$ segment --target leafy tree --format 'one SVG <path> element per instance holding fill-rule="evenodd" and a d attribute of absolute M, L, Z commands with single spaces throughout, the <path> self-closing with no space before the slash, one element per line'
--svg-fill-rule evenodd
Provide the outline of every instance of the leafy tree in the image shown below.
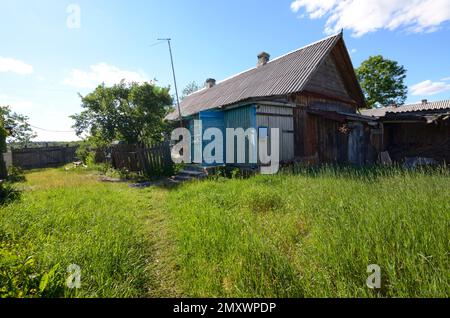
<path fill-rule="evenodd" d="M 189 95 L 199 90 L 200 90 L 201 87 L 194 81 L 193 81 L 187 85 L 184 89 L 182 93 L 182 99 L 183 99 Z"/>
<path fill-rule="evenodd" d="M 372 108 L 376 106 L 387 106 L 392 104 L 403 105 L 407 97 L 407 87 L 404 83 L 406 76 L 406 69 L 395 61 L 387 59 L 380 55 L 372 56 L 361 64 L 361 65 L 356 71 L 359 80 L 367 101 L 368 107 Z"/>
<path fill-rule="evenodd" d="M 125 142 L 130 144 L 139 143 L 144 143 L 153 140 L 160 140 L 165 129 L 166 125 L 163 119 L 167 113 L 169 108 L 172 103 L 172 99 L 169 93 L 169 88 L 161 88 L 149 83 L 140 84 L 136 83 L 126 84 L 123 80 L 121 83 L 108 88 L 103 84 L 99 86 L 91 93 L 85 96 L 80 95 L 83 111 L 70 117 L 75 120 L 74 128 L 78 136 L 85 134 L 96 144 L 106 144 L 116 140 Z"/>
<path fill-rule="evenodd" d="M 21 147 L 27 146 L 32 142 L 30 141 L 36 137 L 35 133 L 32 129 L 28 121 L 29 119 L 28 117 L 20 114 L 18 114 L 12 111 L 9 106 L 0 106 L 0 114 L 3 118 L 5 127 L 10 127 L 12 130 L 12 134 L 7 139 L 8 143 L 18 144 Z"/>
<path fill-rule="evenodd" d="M 6 138 L 8 134 L 4 126 L 4 118 L 0 113 L 0 179 L 3 179 L 7 177 L 7 172 L 5 163 L 3 157 L 3 153 L 6 152 Z M 0 193 L 1 191 L 2 185 L 0 182 Z"/>

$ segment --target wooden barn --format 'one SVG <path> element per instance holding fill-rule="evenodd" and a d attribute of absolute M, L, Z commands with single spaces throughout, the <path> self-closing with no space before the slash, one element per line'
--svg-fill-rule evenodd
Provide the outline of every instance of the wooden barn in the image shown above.
<path fill-rule="evenodd" d="M 384 134 L 382 150 L 388 152 L 393 161 L 404 162 L 411 158 L 420 158 L 431 159 L 440 163 L 445 162 L 450 163 L 450 100 L 431 102 L 424 100 L 420 103 L 401 106 L 393 106 L 376 109 L 361 111 L 364 115 L 371 116 L 381 123 Z"/>
<path fill-rule="evenodd" d="M 365 100 L 357 79 L 351 60 L 343 39 L 343 34 L 339 33 L 272 60 L 269 54 L 264 52 L 258 55 L 257 66 L 218 83 L 213 79 L 208 79 L 203 89 L 188 96 L 181 102 L 181 112 L 184 123 L 193 130 L 194 120 L 201 119 L 203 131 L 211 126 L 223 130 L 227 128 L 255 128 L 260 135 L 270 133 L 270 128 L 280 128 L 280 159 L 284 162 L 306 162 L 314 164 L 334 163 L 346 163 L 358 165 L 373 163 L 377 157 L 382 138 L 378 123 L 374 118 L 359 114 L 357 109 L 366 107 Z M 173 121 L 179 120 L 179 111 L 175 111 L 166 118 Z M 193 143 L 203 142 L 201 136 L 193 136 Z"/>

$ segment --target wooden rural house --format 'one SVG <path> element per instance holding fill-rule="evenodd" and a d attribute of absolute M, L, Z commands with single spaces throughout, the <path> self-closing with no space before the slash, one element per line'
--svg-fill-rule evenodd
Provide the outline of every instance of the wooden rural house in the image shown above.
<path fill-rule="evenodd" d="M 181 104 L 181 112 L 184 123 L 192 130 L 195 119 L 202 119 L 203 130 L 212 127 L 223 129 L 229 128 L 255 128 L 260 134 L 270 132 L 270 128 L 280 128 L 280 160 L 285 163 L 302 161 L 315 164 L 324 163 L 347 163 L 361 165 L 374 162 L 377 157 L 381 137 L 377 122 L 373 118 L 360 115 L 358 109 L 363 108 L 366 104 L 343 38 L 343 33 L 339 33 L 272 60 L 267 52 L 259 54 L 256 67 L 217 83 L 214 79 L 208 79 L 205 88 L 186 97 Z M 174 111 L 165 119 L 174 121 L 179 119 L 179 111 Z M 194 143 L 202 139 L 194 135 Z"/>
<path fill-rule="evenodd" d="M 401 106 L 392 106 L 362 111 L 362 114 L 372 117 L 380 122 L 382 126 L 384 136 L 382 146 L 382 151 L 388 151 L 393 161 L 402 162 L 407 158 L 427 158 L 432 159 L 438 162 L 450 162 L 450 100 L 431 102 L 424 100 L 420 103 Z"/>

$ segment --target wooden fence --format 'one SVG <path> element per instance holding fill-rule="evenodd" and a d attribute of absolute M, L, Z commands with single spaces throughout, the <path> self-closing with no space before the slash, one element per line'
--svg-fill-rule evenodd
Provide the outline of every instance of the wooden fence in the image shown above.
<path fill-rule="evenodd" d="M 55 167 L 63 165 L 72 162 L 76 159 L 76 151 L 78 147 L 45 147 L 43 148 L 32 148 L 16 149 L 12 150 L 12 164 L 17 167 L 24 169 L 35 169 L 40 168 Z"/>
<path fill-rule="evenodd" d="M 131 172 L 142 172 L 149 176 L 166 174 L 171 171 L 173 164 L 171 157 L 170 146 L 170 142 L 166 142 L 159 144 L 146 146 L 130 145 L 117 145 L 112 147 L 110 151 L 112 164 L 115 169 L 126 169 Z"/>

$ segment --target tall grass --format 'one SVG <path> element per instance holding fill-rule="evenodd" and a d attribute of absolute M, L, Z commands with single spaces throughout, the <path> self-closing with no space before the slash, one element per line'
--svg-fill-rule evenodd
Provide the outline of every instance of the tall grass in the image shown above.
<path fill-rule="evenodd" d="M 450 172 L 445 169 L 429 171 L 406 171 L 398 168 L 378 169 L 327 168 L 323 169 L 297 168 L 275 176 L 258 176 L 243 180 L 219 179 L 185 184 L 171 190 L 156 188 L 142 190 L 132 189 L 123 183 L 101 183 L 92 171 L 66 171 L 59 169 L 37 171 L 27 174 L 27 182 L 21 185 L 22 199 L 0 207 L 0 297 L 143 297 L 147 296 L 268 297 L 448 297 L 450 293 L 449 277 L 450 207 Z M 373 290 L 366 287 L 367 268 L 371 263 L 381 266 L 382 289 Z M 77 264 L 81 269 L 81 289 L 71 289 L 66 286 L 67 266 Z"/>
<path fill-rule="evenodd" d="M 0 208 L 0 296 L 7 297 L 144 297 L 151 286 L 151 278 L 146 270 L 151 257 L 151 246 L 146 228 L 149 199 L 138 192 L 128 188 L 126 184 L 112 184 L 100 183 L 95 176 L 55 169 L 35 172 L 27 175 L 28 182 L 23 185 L 24 191 L 22 201 Z M 72 263 L 81 267 L 81 289 L 69 289 L 66 285 L 66 281 L 69 276 L 67 269 Z"/>
<path fill-rule="evenodd" d="M 450 207 L 450 173 L 444 169 L 432 171 L 406 171 L 399 169 L 367 169 L 363 170 L 326 168 L 322 169 L 300 169 L 297 174 L 287 173 L 275 176 L 259 176 L 246 180 L 223 180 L 192 183 L 177 190 L 170 195 L 168 205 L 173 232 L 176 236 L 180 281 L 188 296 L 226 297 L 445 297 L 450 295 L 449 277 Z M 366 287 L 367 267 L 371 264 L 380 265 L 382 272 L 382 289 L 373 290 Z"/>

